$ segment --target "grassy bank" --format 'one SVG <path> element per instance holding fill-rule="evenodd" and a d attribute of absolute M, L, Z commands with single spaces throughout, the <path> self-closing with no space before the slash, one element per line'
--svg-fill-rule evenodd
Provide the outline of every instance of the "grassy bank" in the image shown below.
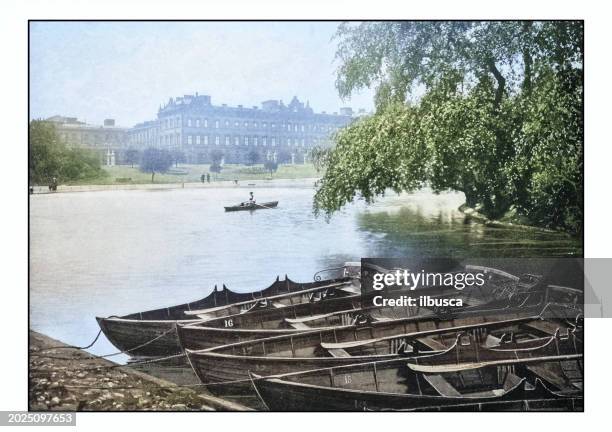
<path fill-rule="evenodd" d="M 210 173 L 208 164 L 179 164 L 178 168 L 173 166 L 166 174 L 155 174 L 155 183 L 181 183 L 200 182 L 202 174 L 211 174 L 211 181 L 238 180 L 261 180 L 270 178 L 270 173 L 264 170 L 263 165 L 259 164 L 252 166 L 225 164 L 220 174 Z M 99 185 L 132 184 L 146 184 L 151 183 L 151 174 L 141 172 L 137 166 L 133 167 L 122 165 L 118 166 L 104 167 L 106 175 L 90 179 L 71 182 L 66 182 L 67 185 Z M 302 164 L 300 165 L 280 165 L 277 172 L 272 174 L 272 179 L 292 179 L 320 177 L 312 164 Z"/>

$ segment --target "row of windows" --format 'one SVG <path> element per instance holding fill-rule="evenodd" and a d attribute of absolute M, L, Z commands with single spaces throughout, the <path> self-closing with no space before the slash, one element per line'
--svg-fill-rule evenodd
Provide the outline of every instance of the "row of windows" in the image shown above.
<path fill-rule="evenodd" d="M 211 122 L 211 126 L 217 129 L 223 125 L 226 129 L 231 127 L 236 128 L 244 127 L 245 128 L 254 128 L 256 129 L 260 127 L 264 129 L 270 128 L 275 129 L 277 124 L 273 122 L 269 123 L 268 122 L 246 121 L 242 122 L 234 120 L 233 122 L 229 120 L 215 120 Z M 289 123 L 279 123 L 280 129 L 288 131 L 301 132 L 311 131 L 330 132 L 338 130 L 338 127 L 326 125 L 310 125 L 287 122 Z M 209 128 L 209 123 L 208 119 L 192 118 L 186 118 L 186 127 Z M 177 117 L 162 120 L 162 129 L 168 129 L 176 128 L 181 126 L 181 118 Z"/>
<path fill-rule="evenodd" d="M 300 146 L 305 147 L 307 142 L 305 138 L 286 138 L 278 139 L 275 137 L 241 136 L 223 136 L 217 135 L 209 137 L 208 135 L 186 135 L 186 145 L 219 145 L 223 144 L 227 146 L 232 145 L 259 146 L 269 146 L 284 145 L 297 147 Z M 180 141 L 180 135 L 167 135 L 162 138 L 162 143 L 167 145 L 178 144 Z M 318 139 L 313 139 L 309 142 L 315 145 L 319 143 Z"/>

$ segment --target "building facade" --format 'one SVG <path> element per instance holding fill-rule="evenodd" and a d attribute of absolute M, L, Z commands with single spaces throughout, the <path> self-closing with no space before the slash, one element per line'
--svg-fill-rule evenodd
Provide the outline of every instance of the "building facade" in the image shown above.
<path fill-rule="evenodd" d="M 235 163 L 262 162 L 267 159 L 283 162 L 302 163 L 307 160 L 310 149 L 316 146 L 325 146 L 329 144 L 334 133 L 352 121 L 353 115 L 351 108 L 342 108 L 339 113 L 315 113 L 308 103 L 304 104 L 296 97 L 287 105 L 277 100 L 269 100 L 262 103 L 260 107 L 255 106 L 248 108 L 241 105 L 235 107 L 213 105 L 210 96 L 194 94 L 170 99 L 166 104 L 160 107 L 156 120 L 135 125 L 128 133 L 130 147 L 141 150 L 151 146 L 183 153 L 187 163 L 210 163 L 221 155 L 224 162 Z"/>
<path fill-rule="evenodd" d="M 106 119 L 102 126 L 96 125 L 91 125 L 78 120 L 74 117 L 67 117 L 56 115 L 45 120 L 54 125 L 61 141 L 70 147 L 77 148 L 86 148 L 91 149 L 99 153 L 102 163 L 108 165 L 113 165 L 122 163 L 124 153 L 129 146 L 128 129 L 121 127 L 116 127 L 114 119 Z"/>

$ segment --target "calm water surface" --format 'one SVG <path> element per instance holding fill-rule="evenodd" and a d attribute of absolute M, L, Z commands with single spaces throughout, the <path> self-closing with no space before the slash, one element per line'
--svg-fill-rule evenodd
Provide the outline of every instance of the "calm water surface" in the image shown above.
<path fill-rule="evenodd" d="M 428 256 L 545 256 L 581 253 L 580 243 L 563 235 L 513 229 L 488 228 L 468 221 L 456 209 L 464 201 L 459 194 L 434 195 L 427 191 L 384 198 L 370 207 L 358 201 L 328 221 L 314 217 L 311 210 L 314 190 L 308 182 L 280 183 L 276 187 L 260 184 L 253 188 L 258 201 L 280 200 L 279 209 L 248 212 L 225 213 L 223 207 L 248 199 L 248 188 L 111 191 L 35 195 L 30 197 L 30 321 L 33 329 L 66 342 L 79 345 L 88 343 L 98 331 L 94 316 L 117 315 L 191 301 L 206 296 L 214 286 L 224 284 L 237 292 L 264 289 L 279 275 L 287 274 L 295 281 L 310 281 L 316 271 L 363 257 Z M 104 339 L 91 350 L 99 355 L 116 350 Z"/>

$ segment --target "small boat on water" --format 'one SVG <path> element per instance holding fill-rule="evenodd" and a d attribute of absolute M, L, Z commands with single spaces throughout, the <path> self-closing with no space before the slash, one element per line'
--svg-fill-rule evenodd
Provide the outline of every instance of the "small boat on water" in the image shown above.
<path fill-rule="evenodd" d="M 278 201 L 273 201 L 271 202 L 258 203 L 250 202 L 245 202 L 237 205 L 231 206 L 224 206 L 226 212 L 237 211 L 252 211 L 260 209 L 272 209 L 278 207 Z"/>
<path fill-rule="evenodd" d="M 405 358 L 358 364 L 264 377 L 255 372 L 251 374 L 253 384 L 259 397 L 268 409 L 274 411 L 368 411 L 391 410 L 452 410 L 468 406 L 474 410 L 507 406 L 523 408 L 530 405 L 544 410 L 550 407 L 573 409 L 582 405 L 583 354 L 575 354 L 522 358 L 511 358 L 513 350 L 509 350 L 507 359 L 503 361 L 484 362 L 477 366 L 463 369 L 428 373 L 413 370 Z"/>
<path fill-rule="evenodd" d="M 225 286 L 220 290 L 215 286 L 214 290 L 205 298 L 195 301 L 174 306 L 134 313 L 120 316 L 96 317 L 101 330 L 114 346 L 132 356 L 141 356 L 145 357 L 170 355 L 182 352 L 176 329 L 178 323 L 185 324 L 198 322 L 203 319 L 188 312 L 197 310 L 202 315 L 207 309 L 214 310 L 237 303 L 246 304 L 256 303 L 262 299 L 287 294 L 302 292 L 315 293 L 318 287 L 349 284 L 354 279 L 347 277 L 304 283 L 297 283 L 285 276 L 284 281 L 277 277 L 276 281 L 266 289 L 254 292 L 240 293 L 232 291 Z"/>

